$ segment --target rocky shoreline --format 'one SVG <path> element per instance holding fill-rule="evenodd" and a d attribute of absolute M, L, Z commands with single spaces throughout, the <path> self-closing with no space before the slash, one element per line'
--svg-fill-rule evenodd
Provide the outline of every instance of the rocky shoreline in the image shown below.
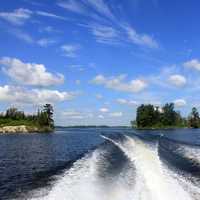
<path fill-rule="evenodd" d="M 8 126 L 0 127 L 0 134 L 11 133 L 27 133 L 42 132 L 50 132 L 53 131 L 49 129 L 48 131 L 46 128 L 31 127 L 33 126 L 18 125 L 20 126 Z"/>

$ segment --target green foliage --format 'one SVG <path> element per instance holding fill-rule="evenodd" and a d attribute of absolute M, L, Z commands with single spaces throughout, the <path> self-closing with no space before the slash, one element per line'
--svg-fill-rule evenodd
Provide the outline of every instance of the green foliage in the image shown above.
<path fill-rule="evenodd" d="M 151 127 L 155 125 L 156 121 L 155 122 L 156 116 L 156 112 L 155 114 L 154 106 L 149 104 L 150 105 L 146 105 L 142 104 L 142 105 L 138 107 L 137 111 L 137 115 L 136 120 L 138 128 L 139 127 Z"/>
<path fill-rule="evenodd" d="M 174 104 L 172 103 L 168 103 L 164 105 L 162 109 L 161 117 L 161 121 L 164 126 L 174 126 L 179 125 L 176 123 L 180 120 L 178 120 L 179 116 L 178 111 L 177 113 L 174 109 Z"/>
<path fill-rule="evenodd" d="M 159 107 L 155 107 L 155 106 L 150 104 L 146 105 L 143 104 L 141 105 L 137 108 L 136 119 L 136 127 L 139 128 L 157 128 L 184 127 L 188 124 L 186 119 L 182 117 L 180 113 L 174 110 L 174 104 L 172 103 L 166 103 L 160 110 Z"/>
<path fill-rule="evenodd" d="M 189 117 L 188 118 L 188 123 L 190 127 L 195 128 L 199 128 L 200 126 L 200 119 L 199 114 L 197 108 L 193 107 L 192 110 L 192 111 Z"/>
<path fill-rule="evenodd" d="M 49 125 L 47 126 L 54 127 L 53 113 L 53 111 L 54 113 L 53 108 L 51 104 L 46 104 L 45 106 L 44 104 L 43 113 L 45 113 L 46 121 L 46 123 Z"/>
<path fill-rule="evenodd" d="M 38 113 L 35 115 L 24 115 L 26 114 L 22 111 L 18 111 L 18 109 L 16 108 L 8 108 L 4 115 L 2 112 L 0 115 L 0 127 L 7 126 L 12 126 L 25 125 L 31 127 L 35 127 L 44 128 L 45 130 L 49 130 L 54 128 L 53 112 L 53 108 L 51 104 L 46 104 L 45 106 L 44 104 L 42 111 L 38 110 Z"/>

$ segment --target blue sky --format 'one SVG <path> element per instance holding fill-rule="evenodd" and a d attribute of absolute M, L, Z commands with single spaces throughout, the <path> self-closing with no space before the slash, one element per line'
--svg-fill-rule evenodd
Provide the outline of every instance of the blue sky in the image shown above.
<path fill-rule="evenodd" d="M 142 103 L 150 103 L 161 106 L 167 102 L 174 102 L 177 110 L 180 110 L 183 115 L 187 115 L 193 106 L 199 107 L 200 91 L 200 40 L 199 11 L 200 3 L 196 0 L 176 0 L 172 1 L 158 0 L 128 0 L 124 1 L 116 0 L 48 0 L 44 1 L 30 0 L 8 0 L 0 3 L 0 102 L 0 111 L 4 111 L 8 106 L 16 106 L 28 112 L 32 112 L 45 103 L 53 103 L 55 110 L 55 120 L 57 125 L 95 125 L 128 125 L 130 120 L 134 119 L 136 107 Z"/>

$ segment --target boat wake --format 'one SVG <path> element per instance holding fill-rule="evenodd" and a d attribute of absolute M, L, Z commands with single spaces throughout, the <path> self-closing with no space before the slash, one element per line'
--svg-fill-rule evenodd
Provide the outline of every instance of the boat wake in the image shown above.
<path fill-rule="evenodd" d="M 190 180 L 191 174 L 183 173 L 179 173 L 179 170 L 174 170 L 159 158 L 161 157 L 159 142 L 155 144 L 148 143 L 136 137 L 123 136 L 123 139 L 113 139 L 102 135 L 106 142 L 103 146 L 98 148 L 94 151 L 76 162 L 73 167 L 66 171 L 57 181 L 47 195 L 38 197 L 31 197 L 28 199 L 53 200 L 57 199 L 62 200 L 167 200 L 171 199 L 176 200 L 200 200 L 200 188 Z M 194 153 L 194 149 L 190 149 L 182 148 L 182 157 L 190 159 L 195 157 Z M 177 151 L 177 156 L 180 152 L 180 147 Z M 171 152 L 173 148 L 171 144 Z"/>

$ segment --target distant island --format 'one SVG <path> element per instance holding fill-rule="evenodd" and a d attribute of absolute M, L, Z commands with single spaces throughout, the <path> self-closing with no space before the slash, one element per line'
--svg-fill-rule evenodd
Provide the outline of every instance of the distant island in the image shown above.
<path fill-rule="evenodd" d="M 136 113 L 136 120 L 130 122 L 133 128 L 142 129 L 157 129 L 178 128 L 200 128 L 200 119 L 199 114 L 197 108 L 193 107 L 191 112 L 188 117 L 182 117 L 179 111 L 175 111 L 175 108 L 174 103 L 166 103 L 163 107 L 155 106 L 151 104 L 147 104 L 147 105 L 143 104 L 138 107 Z"/>
<path fill-rule="evenodd" d="M 115 126 L 101 125 L 73 125 L 71 126 L 56 126 L 56 128 L 130 128 L 130 126 Z"/>
<path fill-rule="evenodd" d="M 6 112 L 0 114 L 0 133 L 20 133 L 41 132 L 51 132 L 54 130 L 53 109 L 53 108 L 51 104 L 47 104 L 42 107 L 42 109 L 37 111 L 37 114 L 26 114 L 22 111 L 17 110 L 19 109 L 13 107 L 6 110 Z"/>
<path fill-rule="evenodd" d="M 191 112 L 188 117 L 182 117 L 179 111 L 176 111 L 175 108 L 174 103 L 166 103 L 163 107 L 155 106 L 151 104 L 141 104 L 137 109 L 136 114 L 136 118 L 133 122 L 132 120 L 131 123 L 132 128 L 141 129 L 158 129 L 181 128 L 200 128 L 200 117 L 197 108 L 193 107 Z M 53 132 L 55 128 L 54 124 L 53 115 L 53 106 L 50 104 L 45 104 L 42 109 L 37 111 L 37 114 L 27 114 L 23 111 L 19 111 L 17 108 L 13 107 L 6 110 L 6 112 L 0 113 L 0 133 L 22 133 L 41 132 L 45 133 L 49 132 Z M 99 126 L 91 125 L 78 125 L 76 126 L 68 126 L 64 127 L 60 126 L 56 126 L 56 128 L 112 128 L 112 126 L 103 125 Z M 128 128 L 128 126 L 113 126 L 116 128 Z"/>

